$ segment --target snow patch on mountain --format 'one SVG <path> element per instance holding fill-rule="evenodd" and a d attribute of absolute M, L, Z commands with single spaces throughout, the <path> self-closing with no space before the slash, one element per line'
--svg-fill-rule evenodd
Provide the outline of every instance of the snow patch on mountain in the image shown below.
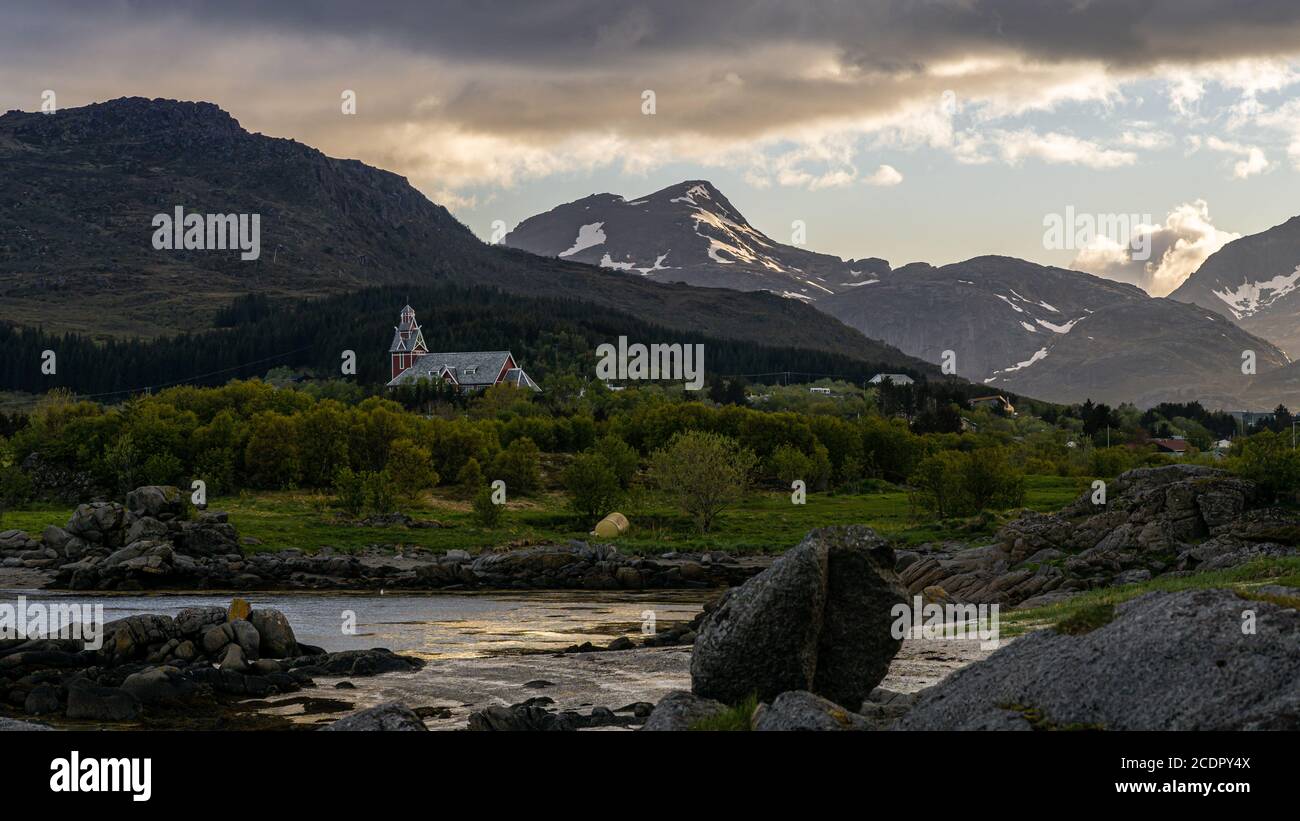
<path fill-rule="evenodd" d="M 1213 290 L 1214 295 L 1227 304 L 1234 317 L 1238 319 L 1251 316 L 1275 302 L 1282 297 L 1300 287 L 1300 266 L 1297 266 L 1292 274 L 1276 276 L 1270 279 L 1252 282 L 1245 279 L 1236 289 Z"/>
<path fill-rule="evenodd" d="M 647 267 L 637 266 L 635 262 L 623 261 L 614 261 L 609 253 L 605 253 L 599 263 L 600 267 L 623 271 L 635 271 L 643 275 L 649 275 L 656 271 L 669 270 L 672 266 L 664 266 L 663 263 L 670 253 L 658 255 L 653 265 Z"/>
<path fill-rule="evenodd" d="M 998 378 L 998 374 L 1005 374 L 1024 369 L 1031 366 L 1037 362 L 1043 360 L 1048 355 L 1048 349 L 1044 347 L 1035 352 L 1029 359 L 1003 369 L 996 371 L 994 375 L 983 380 L 986 384 L 994 381 Z"/>
<path fill-rule="evenodd" d="M 602 244 L 606 241 L 607 237 L 602 229 L 604 225 L 603 221 L 589 224 L 582 225 L 572 246 L 565 251 L 561 252 L 558 256 L 563 257 L 569 256 L 587 248 Z"/>
<path fill-rule="evenodd" d="M 1076 318 L 1064 324 L 1056 324 L 1040 319 L 1035 320 L 1039 325 L 1059 334 L 1064 334 L 1069 332 L 1080 319 Z"/>
<path fill-rule="evenodd" d="M 1004 295 L 1000 294 L 995 294 L 998 298 L 1002 300 L 1018 313 L 1024 313 L 1024 309 L 1015 304 L 1011 299 Z"/>

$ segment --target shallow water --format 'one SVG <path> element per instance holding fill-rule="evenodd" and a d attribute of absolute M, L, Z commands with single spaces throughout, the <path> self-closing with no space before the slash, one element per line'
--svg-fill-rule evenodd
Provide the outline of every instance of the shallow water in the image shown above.
<path fill-rule="evenodd" d="M 453 593 L 388 595 L 347 593 L 256 593 L 245 596 L 254 607 L 276 608 L 285 614 L 299 641 L 333 651 L 382 647 L 431 659 L 480 657 L 524 650 L 556 650 L 588 641 L 602 645 L 621 635 L 639 636 L 652 613 L 656 630 L 695 617 L 711 591 L 658 591 L 653 593 L 540 591 L 523 593 Z M 21 594 L 29 604 L 56 602 L 103 605 L 105 621 L 146 613 L 174 615 L 184 607 L 229 605 L 230 594 L 184 593 L 153 593 L 145 595 L 95 594 L 0 590 L 0 604 L 16 605 Z"/>
<path fill-rule="evenodd" d="M 338 677 L 319 677 L 316 685 L 258 708 L 302 724 L 328 723 L 342 713 L 394 700 L 412 707 L 442 707 L 450 712 L 444 717 L 425 720 L 430 729 L 463 729 L 470 713 L 490 705 L 507 705 L 542 695 L 553 700 L 553 708 L 588 712 L 597 705 L 615 709 L 639 700 L 654 703 L 672 690 L 690 689 L 690 647 L 644 648 L 630 651 L 562 654 L 553 651 L 588 641 L 601 646 L 621 635 L 640 637 L 646 612 L 653 612 L 658 630 L 693 618 L 715 591 L 593 592 L 452 593 L 387 595 L 346 593 L 279 593 L 246 595 L 253 607 L 276 608 L 285 614 L 300 641 L 334 651 L 380 647 L 425 658 L 429 664 L 421 671 L 349 679 L 356 689 L 337 690 Z M 925 640 L 906 638 L 882 686 L 909 692 L 936 683 L 954 670 L 988 654 L 977 641 Z M 230 604 L 230 594 L 156 593 L 145 595 L 58 593 L 47 591 L 0 590 L 0 604 L 14 605 L 21 594 L 29 604 L 57 602 L 102 605 L 106 621 L 146 612 L 172 615 L 186 607 Z M 308 712 L 302 698 L 338 700 L 338 706 L 321 713 Z M 348 612 L 355 615 L 355 632 L 344 631 Z"/>

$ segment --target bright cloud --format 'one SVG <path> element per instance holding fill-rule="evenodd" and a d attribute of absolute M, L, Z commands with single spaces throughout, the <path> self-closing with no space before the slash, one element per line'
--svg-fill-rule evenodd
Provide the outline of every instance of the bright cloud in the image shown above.
<path fill-rule="evenodd" d="M 1211 136 L 1203 141 L 1204 146 L 1213 151 L 1235 155 L 1242 157 L 1232 165 L 1232 174 L 1235 179 L 1245 179 L 1264 172 L 1270 168 L 1270 164 L 1262 148 L 1257 146 L 1225 141 L 1217 137 Z"/>
<path fill-rule="evenodd" d="M 1108 278 L 1135 284 L 1154 296 L 1166 296 L 1178 287 L 1212 254 L 1231 241 L 1240 238 L 1241 234 L 1223 230 L 1213 225 L 1206 200 L 1197 200 L 1179 205 L 1170 212 L 1163 224 L 1137 226 L 1133 230 L 1138 236 L 1125 245 L 1111 237 L 1099 236 L 1075 257 L 1072 267 Z M 1133 247 L 1150 248 L 1149 258 L 1141 260 L 1134 259 Z"/>
<path fill-rule="evenodd" d="M 903 175 L 891 165 L 881 164 L 877 169 L 866 181 L 869 185 L 886 187 L 897 185 L 903 181 Z"/>

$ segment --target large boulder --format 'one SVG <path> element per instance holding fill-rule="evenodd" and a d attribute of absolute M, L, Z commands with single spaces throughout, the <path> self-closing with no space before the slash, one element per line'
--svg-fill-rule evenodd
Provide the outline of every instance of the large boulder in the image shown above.
<path fill-rule="evenodd" d="M 47 525 L 42 534 L 42 542 L 45 547 L 53 549 L 58 553 L 66 555 L 66 547 L 69 541 L 73 540 L 73 535 L 64 529 L 54 525 Z"/>
<path fill-rule="evenodd" d="M 166 521 L 184 516 L 186 499 L 176 486 L 142 486 L 128 493 L 126 499 L 126 507 L 134 515 L 140 517 L 149 517 Z"/>
<path fill-rule="evenodd" d="M 892 636 L 893 608 L 907 598 L 893 570 L 895 555 L 887 542 L 865 526 L 817 530 L 805 540 L 815 539 L 826 547 L 828 564 L 826 601 L 818 643 L 817 660 L 812 690 L 838 704 L 856 708 L 885 676 L 901 642 Z"/>
<path fill-rule="evenodd" d="M 765 702 L 789 690 L 811 690 L 846 706 L 857 707 L 884 675 L 901 642 L 891 636 L 892 608 L 905 602 L 905 594 L 893 570 L 895 558 L 891 547 L 869 528 L 856 526 L 816 529 L 764 571 L 730 592 L 703 620 L 691 659 L 692 689 L 696 694 L 734 704 L 753 694 Z"/>
<path fill-rule="evenodd" d="M 137 518 L 129 527 L 124 538 L 125 543 L 129 545 L 135 542 L 143 540 L 166 540 L 169 535 L 169 529 L 167 523 L 155 518 L 145 516 Z"/>
<path fill-rule="evenodd" d="M 114 547 L 121 546 L 125 522 L 126 511 L 120 504 L 109 502 L 95 502 L 77 506 L 64 529 L 69 533 L 87 542 Z"/>
<path fill-rule="evenodd" d="M 286 617 L 280 611 L 272 609 L 254 609 L 247 618 L 260 637 L 260 653 L 262 657 L 279 659 L 299 656 L 299 649 L 294 632 Z"/>
<path fill-rule="evenodd" d="M 134 695 L 122 689 L 97 686 L 80 679 L 69 683 L 66 715 L 68 719 L 104 722 L 116 722 L 133 721 L 140 716 L 140 703 Z"/>
<path fill-rule="evenodd" d="M 770 705 L 760 704 L 752 719 L 752 729 L 758 731 L 833 731 L 854 730 L 859 731 L 872 729 L 870 722 L 840 705 L 807 691 L 791 691 L 777 696 Z"/>
<path fill-rule="evenodd" d="M 142 614 L 127 617 L 110 622 L 103 627 L 103 645 L 97 653 L 109 664 L 116 665 L 146 658 L 150 652 L 150 648 L 160 646 L 180 635 L 173 619 L 169 616 L 153 614 Z"/>
<path fill-rule="evenodd" d="M 120 688 L 129 693 L 143 704 L 180 705 L 195 697 L 199 690 L 198 686 L 183 676 L 177 668 L 170 666 L 159 666 L 126 676 Z"/>
<path fill-rule="evenodd" d="M 656 705 L 642 728 L 643 731 L 685 731 L 698 722 L 717 716 L 727 709 L 725 705 L 715 700 L 701 697 L 692 693 L 683 691 L 673 691 L 668 694 Z"/>
<path fill-rule="evenodd" d="M 1112 615 L 1102 608 L 1064 628 L 1039 630 L 1015 641 L 926 691 L 914 708 L 895 725 L 895 729 L 920 730 L 1103 728 L 1113 730 L 1205 730 L 1300 729 L 1300 612 L 1294 608 L 1300 591 L 1277 587 L 1261 589 L 1248 598 L 1226 589 L 1149 593 L 1115 607 Z"/>
<path fill-rule="evenodd" d="M 824 550 L 806 540 L 742 586 L 728 591 L 719 605 L 705 616 L 691 656 L 692 692 L 727 703 L 736 703 L 751 695 L 767 700 L 787 690 L 811 688 L 816 671 L 818 642 L 825 605 L 827 564 Z"/>
<path fill-rule="evenodd" d="M 321 728 L 324 731 L 426 731 L 427 729 L 422 720 L 412 710 L 397 702 L 390 702 L 351 714 Z"/>
<path fill-rule="evenodd" d="M 176 615 L 174 621 L 182 636 L 193 639 L 200 636 L 210 627 L 222 624 L 226 619 L 226 608 L 218 606 L 202 606 L 181 609 Z"/>
<path fill-rule="evenodd" d="M 184 522 L 175 540 L 176 549 L 183 554 L 196 557 L 209 557 L 233 555 L 244 555 L 244 550 L 234 526 L 226 522 L 206 520 L 195 522 Z"/>
<path fill-rule="evenodd" d="M 236 619 L 229 622 L 230 627 L 233 631 L 235 641 L 242 650 L 245 657 L 252 662 L 260 657 L 261 638 L 258 632 L 250 622 L 243 619 Z"/>

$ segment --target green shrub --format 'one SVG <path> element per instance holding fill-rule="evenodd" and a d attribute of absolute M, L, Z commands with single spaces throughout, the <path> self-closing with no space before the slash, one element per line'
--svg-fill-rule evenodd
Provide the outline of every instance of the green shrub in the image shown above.
<path fill-rule="evenodd" d="M 941 451 L 920 461 L 909 480 L 910 494 L 914 506 L 926 510 L 941 519 L 956 515 L 966 506 L 962 496 L 960 473 L 964 458 L 962 453 L 951 451 Z"/>
<path fill-rule="evenodd" d="M 962 495 L 969 512 L 1016 507 L 1023 503 L 1025 492 L 1024 477 L 1013 468 L 1004 449 L 1000 448 L 987 448 L 963 455 L 960 473 Z"/>
<path fill-rule="evenodd" d="M 946 450 L 928 456 L 920 462 L 909 481 L 914 506 L 925 510 L 940 519 L 971 514 L 988 509 L 1004 509 L 1022 505 L 1025 493 L 1024 477 L 1010 463 L 1006 451 L 1000 448 L 985 448 L 968 453 Z"/>
<path fill-rule="evenodd" d="M 397 488 L 391 476 L 387 470 L 381 471 L 370 471 L 362 473 L 365 491 L 366 512 L 372 515 L 394 513 L 397 509 Z"/>
<path fill-rule="evenodd" d="M 707 532 L 722 511 L 740 501 L 748 489 L 757 458 L 752 451 L 739 445 L 735 439 L 720 434 L 690 430 L 673 436 L 667 447 L 658 450 L 651 457 L 651 476 L 655 485 L 674 499 L 679 508 L 690 516 L 699 532 Z"/>
<path fill-rule="evenodd" d="M 386 469 L 397 489 L 404 497 L 414 498 L 422 491 L 436 484 L 440 478 L 433 468 L 430 451 L 407 438 L 402 438 L 393 441 L 390 445 Z"/>
<path fill-rule="evenodd" d="M 1260 493 L 1267 501 L 1294 496 L 1300 488 L 1300 452 L 1290 448 L 1290 436 L 1268 431 L 1264 431 L 1253 435 L 1240 444 L 1238 454 L 1232 459 L 1232 466 L 1239 475 L 1256 483 Z"/>
<path fill-rule="evenodd" d="M 621 487 L 615 472 L 600 454 L 590 451 L 576 456 L 563 472 L 562 481 L 569 495 L 572 509 L 590 523 L 615 508 L 621 495 Z"/>
<path fill-rule="evenodd" d="M 781 445 L 775 449 L 767 461 L 767 470 L 784 487 L 788 487 L 796 480 L 802 480 L 811 487 L 812 483 L 813 461 L 796 447 L 789 445 Z"/>
<path fill-rule="evenodd" d="M 466 496 L 472 499 L 487 482 L 477 459 L 470 458 L 459 471 L 456 482 Z"/>
<path fill-rule="evenodd" d="M 349 517 L 358 518 L 362 515 L 366 505 L 366 492 L 364 476 L 347 467 L 343 467 L 336 473 L 334 481 L 335 499 L 336 503 Z"/>
<path fill-rule="evenodd" d="M 181 484 L 184 468 L 179 458 L 169 452 L 151 454 L 145 461 L 142 470 L 143 481 L 147 484 L 156 485 L 176 485 Z"/>
<path fill-rule="evenodd" d="M 492 491 L 490 487 L 482 486 L 472 499 L 472 506 L 476 523 L 487 528 L 496 527 L 501 521 L 503 514 L 503 506 L 496 505 L 492 500 Z"/>
<path fill-rule="evenodd" d="M 640 461 L 637 451 L 617 436 L 612 434 L 607 434 L 596 443 L 595 450 L 610 468 L 622 488 L 627 489 L 635 477 Z"/>
<path fill-rule="evenodd" d="M 0 466 L 0 509 L 8 509 L 22 506 L 31 500 L 34 494 L 34 487 L 30 478 L 16 465 Z"/>
<path fill-rule="evenodd" d="M 504 480 L 509 493 L 527 495 L 537 491 L 541 485 L 540 450 L 531 438 L 523 437 L 512 441 L 509 446 L 497 454 L 492 463 L 491 480 Z"/>

